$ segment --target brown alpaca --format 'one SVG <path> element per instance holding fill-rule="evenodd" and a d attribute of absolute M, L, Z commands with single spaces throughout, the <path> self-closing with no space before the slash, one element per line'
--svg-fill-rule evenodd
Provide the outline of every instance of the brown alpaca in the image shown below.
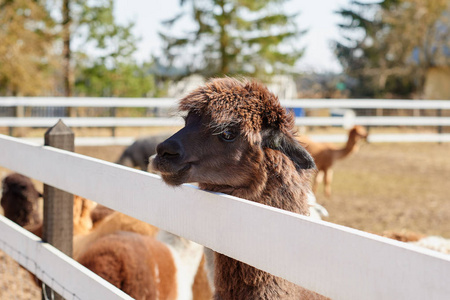
<path fill-rule="evenodd" d="M 308 214 L 307 194 L 310 190 L 310 177 L 314 168 L 313 159 L 294 137 L 294 118 L 285 111 L 276 97 L 263 86 L 255 82 L 243 82 L 229 78 L 213 80 L 180 100 L 179 110 L 187 112 L 185 127 L 157 146 L 157 155 L 151 160 L 151 167 L 160 173 L 165 182 L 174 186 L 189 182 L 198 182 L 201 189 L 220 192 L 305 215 Z M 288 281 L 221 254 L 215 253 L 215 299 L 229 300 L 244 299 L 298 299 L 323 297 L 315 293 L 306 290 Z"/>
<path fill-rule="evenodd" d="M 42 194 L 37 191 L 32 182 L 31 179 L 23 175 L 16 173 L 11 173 L 2 180 L 2 192 L 1 205 L 4 211 L 4 216 L 21 226 L 32 226 L 40 224 L 41 220 L 38 211 L 38 198 L 42 197 Z"/>
<path fill-rule="evenodd" d="M 356 125 L 349 132 L 347 143 L 343 148 L 339 148 L 332 144 L 315 142 L 305 136 L 298 137 L 298 139 L 302 145 L 305 145 L 306 150 L 311 154 L 314 159 L 318 172 L 315 178 L 313 188 L 313 192 L 316 193 L 318 186 L 323 179 L 324 183 L 326 196 L 331 197 L 331 185 L 333 173 L 332 166 L 336 160 L 342 159 L 353 153 L 357 152 L 359 149 L 359 142 L 366 139 L 368 135 L 367 131 L 362 126 Z"/>
<path fill-rule="evenodd" d="M 28 229 L 34 233 L 39 233 L 42 237 L 42 221 L 38 211 L 38 198 L 43 196 L 35 188 L 30 178 L 17 173 L 11 173 L 4 178 L 2 182 L 3 192 L 2 190 L 1 206 L 3 207 L 5 217 Z M 74 196 L 73 214 L 74 218 L 74 222 L 73 226 L 75 235 L 88 233 L 92 228 L 92 220 L 90 214 L 96 203 L 79 196 Z"/>

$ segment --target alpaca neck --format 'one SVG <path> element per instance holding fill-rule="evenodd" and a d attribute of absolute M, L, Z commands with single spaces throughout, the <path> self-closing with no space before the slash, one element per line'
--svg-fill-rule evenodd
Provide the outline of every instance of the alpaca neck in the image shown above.
<path fill-rule="evenodd" d="M 277 151 L 266 149 L 265 156 L 257 170 L 253 180 L 242 186 L 237 187 L 207 184 L 199 184 L 200 188 L 212 191 L 221 192 L 263 204 L 306 215 L 308 214 L 307 195 L 309 191 L 309 171 L 297 171 L 291 160 Z M 214 257 L 215 269 L 215 289 L 216 299 L 226 300 L 237 299 L 299 299 L 297 290 L 302 289 L 283 279 L 216 252 Z"/>
<path fill-rule="evenodd" d="M 297 291 L 298 287 L 286 280 L 275 276 L 244 263 L 215 252 L 215 299 L 227 300 L 242 299 L 262 299 L 266 300 L 273 299 L 299 299 Z"/>
<path fill-rule="evenodd" d="M 192 299 L 192 286 L 194 282 L 195 276 L 198 270 L 203 253 L 203 246 L 163 230 L 160 230 L 156 238 L 168 246 L 172 253 L 177 270 L 177 284 L 178 292 L 177 290 L 178 299 Z"/>
<path fill-rule="evenodd" d="M 356 139 L 357 138 L 352 135 L 350 135 L 345 146 L 341 149 L 338 149 L 334 151 L 334 158 L 336 159 L 340 159 L 344 158 L 353 152 L 359 151 L 358 150 L 359 146 L 357 144 Z"/>

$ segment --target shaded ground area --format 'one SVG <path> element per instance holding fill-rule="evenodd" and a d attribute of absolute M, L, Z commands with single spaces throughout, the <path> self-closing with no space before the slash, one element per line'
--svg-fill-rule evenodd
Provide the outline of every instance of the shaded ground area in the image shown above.
<path fill-rule="evenodd" d="M 399 230 L 406 229 L 429 235 L 440 235 L 450 239 L 450 188 L 449 184 L 450 172 L 450 143 L 443 144 L 431 143 L 413 143 L 409 144 L 397 143 L 387 144 L 364 144 L 359 152 L 337 163 L 334 168 L 334 178 L 332 186 L 332 196 L 329 200 L 324 196 L 322 186 L 319 190 L 318 201 L 328 209 L 330 216 L 327 221 L 378 234 L 386 230 Z M 16 263 L 0 251 L 0 299 L 40 299 L 39 289 L 31 284 L 28 274 L 23 270 L 18 268 Z M 76 152 L 109 161 L 114 161 L 118 158 L 125 147 L 119 146 L 110 146 L 106 147 L 77 147 Z M 9 170 L 0 168 L 0 174 L 1 178 L 8 174 Z M 37 185 L 38 189 L 42 191 L 42 185 Z"/>

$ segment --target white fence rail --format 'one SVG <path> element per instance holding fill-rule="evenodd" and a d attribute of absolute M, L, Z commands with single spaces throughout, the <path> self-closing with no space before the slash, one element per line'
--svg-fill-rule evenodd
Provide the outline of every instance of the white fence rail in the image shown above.
<path fill-rule="evenodd" d="M 418 134 L 406 133 L 404 134 L 370 134 L 367 139 L 369 143 L 389 142 L 393 142 L 397 143 L 402 142 L 406 143 L 417 142 L 450 142 L 450 134 L 436 134 L 430 133 Z M 75 146 L 112 146 L 110 145 L 126 146 L 130 145 L 137 139 L 134 137 L 75 137 Z M 308 135 L 313 141 L 322 142 L 345 143 L 348 139 L 348 135 L 342 134 L 323 134 L 319 135 Z M 44 138 L 20 138 L 22 140 L 40 145 L 44 145 Z"/>
<path fill-rule="evenodd" d="M 0 136 L 0 165 L 69 192 L 88 198 L 166 230 L 182 236 L 239 260 L 335 299 L 447 299 L 450 294 L 450 257 L 439 253 L 325 222 L 312 220 L 306 217 L 226 195 L 205 192 L 188 185 L 175 188 L 165 185 L 157 176 L 73 153 L 44 146 L 38 146 L 5 136 Z M 64 277 L 59 278 L 62 285 L 66 280 L 75 282 L 79 279 Z"/>
<path fill-rule="evenodd" d="M 0 107 L 13 107 L 17 106 L 42 107 L 149 107 L 172 108 L 177 106 L 177 99 L 171 98 L 122 98 L 78 97 L 0 97 Z M 450 109 L 450 100 L 404 100 L 382 99 L 308 99 L 281 100 L 282 105 L 287 107 L 310 108 L 373 108 L 396 109 Z"/>
<path fill-rule="evenodd" d="M 104 107 L 108 108 L 129 107 L 161 108 L 175 111 L 177 100 L 172 98 L 86 98 L 74 97 L 70 98 L 60 97 L 49 98 L 45 97 L 28 98 L 24 97 L 1 97 L 0 102 L 0 107 Z M 450 100 L 403 100 L 381 99 L 374 100 L 370 99 L 297 99 L 295 100 L 281 100 L 282 105 L 291 108 L 318 109 L 408 109 L 412 110 L 423 109 L 432 109 L 440 111 L 450 109 Z M 349 115 L 326 117 L 296 117 L 296 126 L 337 126 L 348 128 L 354 125 L 373 126 L 418 126 L 435 127 L 450 126 L 450 117 L 434 116 L 413 116 L 409 117 L 399 116 L 374 117 L 366 116 L 355 116 Z M 180 126 L 184 123 L 181 118 L 154 117 L 150 118 L 106 117 L 93 118 L 87 117 L 70 118 L 63 118 L 64 123 L 71 127 L 106 127 L 110 128 L 125 127 L 175 127 Z M 450 136 L 441 134 L 440 128 L 439 133 L 422 135 L 421 134 L 405 136 L 388 134 L 371 135 L 368 139 L 374 142 L 448 142 Z M 49 127 L 56 123 L 59 118 L 49 117 L 1 117 L 0 122 L 0 127 L 9 127 L 11 136 L 13 127 Z M 77 145 L 111 145 L 123 145 L 124 139 L 111 139 L 99 138 L 94 140 L 78 140 Z M 341 140 L 340 136 L 318 136 L 318 140 L 331 142 Z"/>

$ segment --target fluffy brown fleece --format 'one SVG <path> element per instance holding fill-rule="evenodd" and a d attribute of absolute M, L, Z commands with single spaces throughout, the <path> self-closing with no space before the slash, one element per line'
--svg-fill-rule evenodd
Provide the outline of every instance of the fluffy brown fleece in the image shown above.
<path fill-rule="evenodd" d="M 4 178 L 2 182 L 2 192 L 1 205 L 3 208 L 5 217 L 15 222 L 21 226 L 23 226 L 40 224 L 41 221 L 38 212 L 38 198 L 42 196 L 35 188 L 30 178 L 17 173 L 11 173 Z"/>
<path fill-rule="evenodd" d="M 280 104 L 277 98 L 261 84 L 228 78 L 215 79 L 194 91 L 180 101 L 179 109 L 188 112 L 185 127 L 157 147 L 157 155 L 152 162 L 153 169 L 160 172 L 162 177 L 168 184 L 177 185 L 186 182 L 198 182 L 202 189 L 224 193 L 305 215 L 308 214 L 307 194 L 310 190 L 310 178 L 314 168 L 314 163 L 312 158 L 296 139 L 294 133 L 294 119 Z M 322 298 L 318 294 L 308 291 L 285 280 L 216 252 L 215 261 L 215 299 L 229 300 L 234 299 L 304 299 Z"/>
<path fill-rule="evenodd" d="M 167 246 L 151 237 L 129 232 L 118 232 L 101 238 L 92 244 L 87 252 L 78 259 L 79 262 L 129 295 L 136 299 L 176 299 L 176 272 L 172 255 Z"/>
<path fill-rule="evenodd" d="M 86 234 L 83 234 L 74 236 L 73 251 L 73 258 L 78 260 L 79 256 L 88 249 L 91 244 L 105 236 L 120 231 L 132 232 L 147 236 L 154 237 L 157 235 L 158 229 L 155 227 L 149 224 L 119 212 L 113 212 L 97 224 L 94 229 Z"/>

